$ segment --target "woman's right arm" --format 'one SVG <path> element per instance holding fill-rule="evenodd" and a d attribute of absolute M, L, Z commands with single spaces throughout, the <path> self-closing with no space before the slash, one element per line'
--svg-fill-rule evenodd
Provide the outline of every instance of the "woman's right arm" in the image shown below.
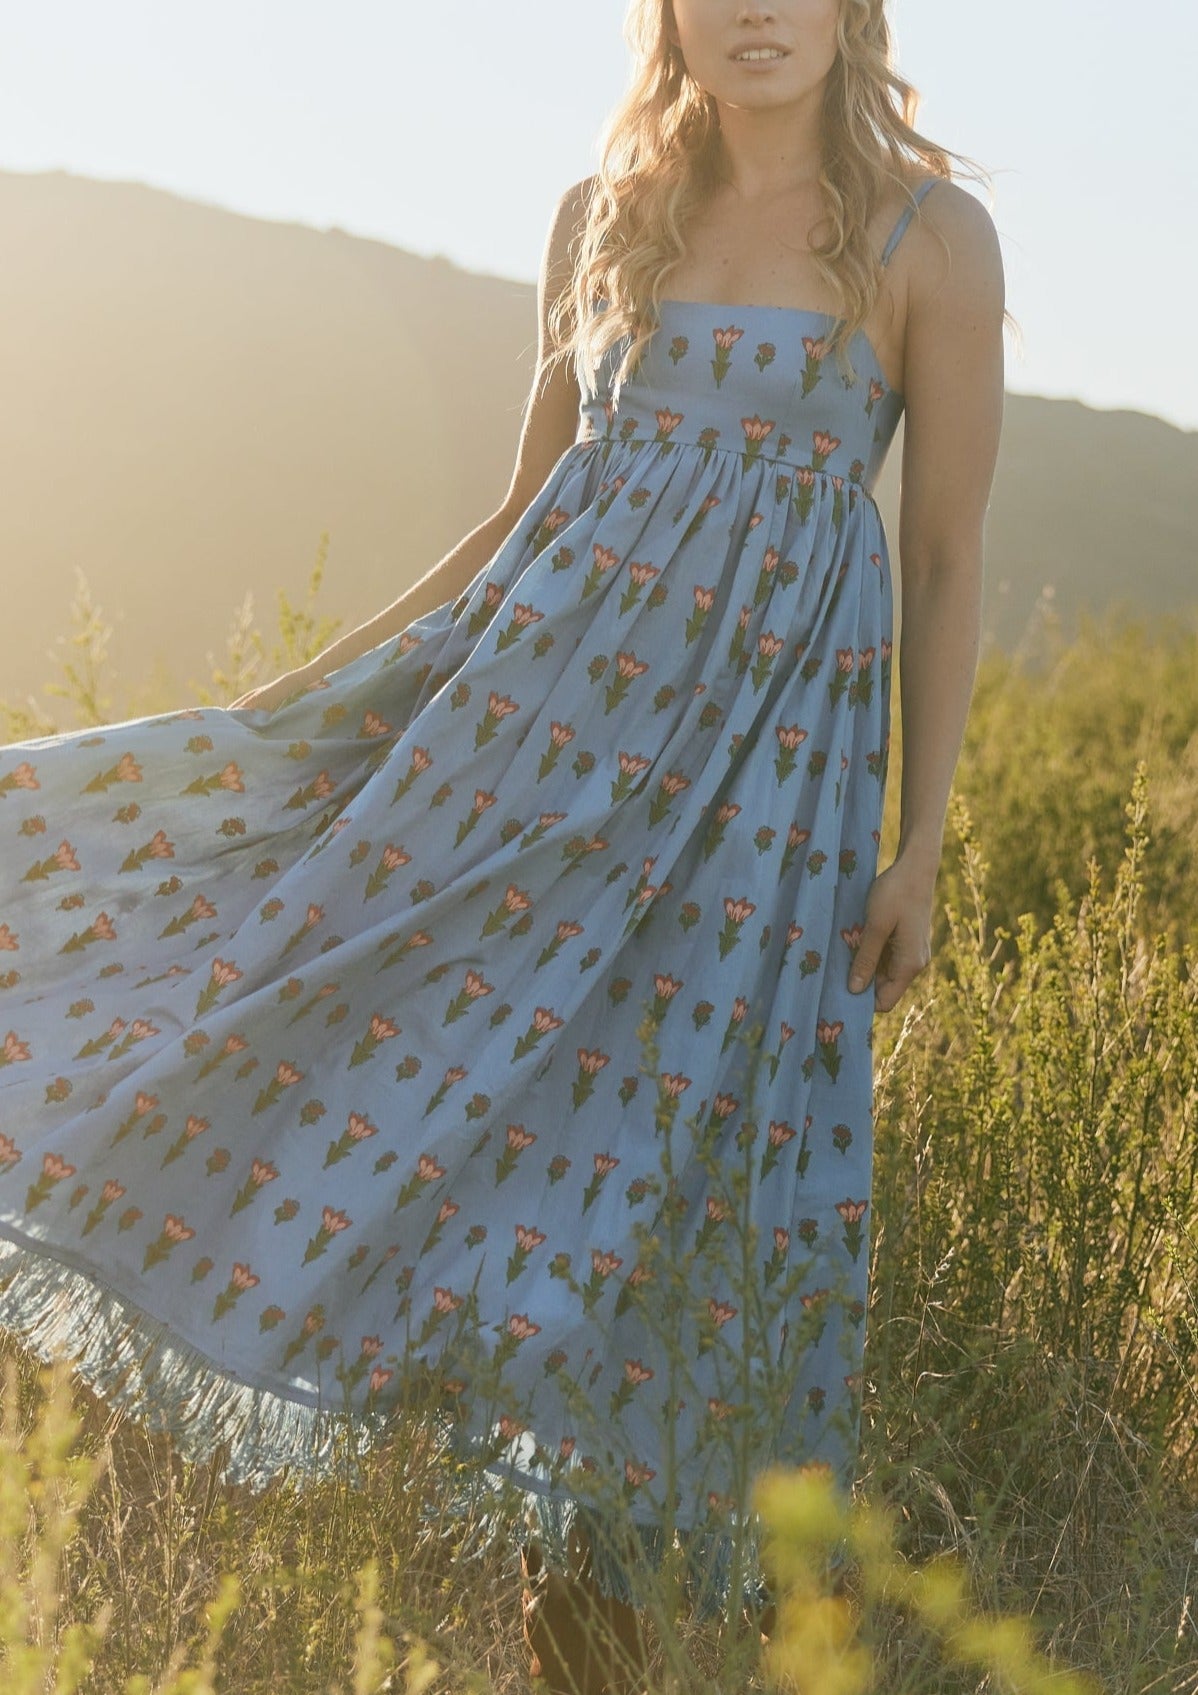
<path fill-rule="evenodd" d="M 535 378 L 526 403 L 512 481 L 500 506 L 456 545 L 439 563 L 377 615 L 337 640 L 306 665 L 245 693 L 232 703 L 234 707 L 272 710 L 284 699 L 404 631 L 415 620 L 442 605 L 456 600 L 492 557 L 545 482 L 558 459 L 577 436 L 578 395 L 572 359 L 549 364 L 549 311 L 556 297 L 569 280 L 572 267 L 571 244 L 584 219 L 590 178 L 569 188 L 558 203 L 545 244 L 538 282 L 538 348 Z"/>

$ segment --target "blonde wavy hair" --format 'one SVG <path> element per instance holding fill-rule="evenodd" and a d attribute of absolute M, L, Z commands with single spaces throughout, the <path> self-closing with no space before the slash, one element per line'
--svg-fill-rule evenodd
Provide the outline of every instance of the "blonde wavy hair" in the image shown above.
<path fill-rule="evenodd" d="M 572 277 L 551 305 L 549 324 L 553 361 L 571 355 L 594 391 L 602 355 L 627 335 L 630 343 L 613 376 L 613 397 L 635 369 L 658 324 L 663 282 L 683 255 L 686 226 L 719 180 L 720 126 L 716 101 L 691 78 L 667 31 L 673 20 L 673 0 L 630 0 L 624 32 L 635 62 L 629 90 L 603 127 L 599 169 L 591 184 L 584 221 L 571 247 Z M 840 305 L 841 319 L 826 341 L 847 384 L 857 381 L 847 347 L 875 306 L 882 268 L 867 239 L 867 226 L 888 181 L 900 185 L 914 204 L 910 181 L 929 173 L 951 180 L 954 158 L 974 179 L 992 180 L 974 161 L 927 140 L 913 126 L 921 96 L 894 69 L 885 0 L 840 0 L 836 59 L 828 78 L 823 109 L 823 156 L 819 180 L 829 234 L 810 251 Z"/>

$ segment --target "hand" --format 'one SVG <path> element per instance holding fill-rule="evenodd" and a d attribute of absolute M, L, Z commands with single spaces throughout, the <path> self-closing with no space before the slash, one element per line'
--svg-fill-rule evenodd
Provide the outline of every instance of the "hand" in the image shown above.
<path fill-rule="evenodd" d="M 272 682 L 250 689 L 231 703 L 229 709 L 251 709 L 273 711 L 289 696 L 318 680 L 309 667 L 302 667 L 292 671 L 284 673 Z"/>
<path fill-rule="evenodd" d="M 872 976 L 875 980 L 875 1009 L 882 1012 L 892 1008 L 931 959 L 931 912 L 936 874 L 925 866 L 899 858 L 875 878 L 867 895 L 863 930 L 850 968 L 849 991 L 862 993 Z"/>

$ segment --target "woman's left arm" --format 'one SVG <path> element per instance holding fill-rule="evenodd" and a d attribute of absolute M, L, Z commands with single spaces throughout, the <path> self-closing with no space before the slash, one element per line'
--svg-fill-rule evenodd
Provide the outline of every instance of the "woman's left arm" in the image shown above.
<path fill-rule="evenodd" d="M 983 561 L 983 525 L 995 468 L 1002 422 L 1004 278 L 997 233 L 981 202 L 955 184 L 941 183 L 923 200 L 924 240 L 911 243 L 904 378 L 905 408 L 899 535 L 901 614 L 899 656 L 902 738 L 900 829 L 895 859 L 873 882 L 848 983 L 858 993 L 874 977 L 876 1010 L 889 1010 L 930 961 L 932 905 L 950 789 L 964 734 L 979 654 Z"/>

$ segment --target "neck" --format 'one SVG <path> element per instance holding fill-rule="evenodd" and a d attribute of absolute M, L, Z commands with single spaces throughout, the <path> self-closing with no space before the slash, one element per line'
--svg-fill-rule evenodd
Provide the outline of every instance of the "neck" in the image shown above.
<path fill-rule="evenodd" d="M 765 200 L 790 192 L 807 189 L 817 182 L 822 158 L 822 87 L 800 103 L 769 111 L 719 106 L 721 147 L 717 156 L 717 173 L 744 201 Z"/>

